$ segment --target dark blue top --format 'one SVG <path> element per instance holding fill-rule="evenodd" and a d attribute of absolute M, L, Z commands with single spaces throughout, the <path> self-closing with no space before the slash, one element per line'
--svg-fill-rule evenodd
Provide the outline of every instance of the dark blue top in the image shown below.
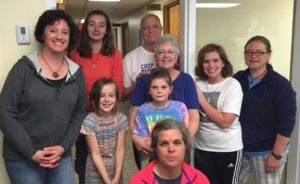
<path fill-rule="evenodd" d="M 186 73 L 182 72 L 180 72 L 180 73 L 176 79 L 172 82 L 173 86 L 172 96 L 172 100 L 174 100 L 182 102 L 187 106 L 187 109 L 197 109 L 199 108 L 199 104 L 196 90 L 194 81 L 190 75 Z M 133 92 L 130 100 L 130 104 L 134 106 L 139 106 L 148 101 L 149 101 L 150 97 L 148 94 L 147 86 L 147 82 L 149 77 L 148 75 L 144 75 L 137 80 L 136 86 Z"/>
<path fill-rule="evenodd" d="M 290 137 L 295 124 L 296 112 L 296 93 L 288 80 L 273 70 L 272 66 L 268 63 L 267 67 L 268 71 L 266 75 L 262 78 L 261 82 L 254 86 L 250 90 L 248 78 L 249 74 L 249 69 L 239 72 L 233 76 L 240 82 L 244 95 L 240 116 L 240 120 L 242 129 L 242 135 L 244 146 L 244 151 L 253 152 L 272 150 L 277 133 L 286 137 Z"/>

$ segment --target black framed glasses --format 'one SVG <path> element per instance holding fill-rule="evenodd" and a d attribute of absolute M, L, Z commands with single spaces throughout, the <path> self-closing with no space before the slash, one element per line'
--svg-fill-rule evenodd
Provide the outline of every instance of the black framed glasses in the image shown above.
<path fill-rule="evenodd" d="M 254 56 L 258 57 L 262 56 L 267 53 L 269 52 L 263 51 L 246 51 L 245 50 L 244 55 L 248 57 Z"/>

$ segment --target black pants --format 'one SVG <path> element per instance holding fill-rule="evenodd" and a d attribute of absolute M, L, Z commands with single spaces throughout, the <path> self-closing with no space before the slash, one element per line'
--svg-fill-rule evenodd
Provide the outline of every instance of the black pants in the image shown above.
<path fill-rule="evenodd" d="M 140 153 L 137 149 L 135 145 L 136 144 L 132 144 L 134 156 L 135 162 L 138 168 L 139 171 L 141 168 L 141 164 Z"/>
<path fill-rule="evenodd" d="M 88 152 L 87 146 L 84 135 L 82 135 L 80 134 L 76 142 L 76 153 L 75 166 L 75 170 L 79 177 L 79 184 L 84 184 L 85 182 L 85 175 L 86 163 Z"/>
<path fill-rule="evenodd" d="M 210 182 L 210 184 L 237 184 L 241 166 L 242 162 L 242 152 L 241 150 L 232 152 L 212 152 L 195 149 L 194 154 L 194 162 L 195 168 L 196 168 L 205 174 L 208 178 Z"/>

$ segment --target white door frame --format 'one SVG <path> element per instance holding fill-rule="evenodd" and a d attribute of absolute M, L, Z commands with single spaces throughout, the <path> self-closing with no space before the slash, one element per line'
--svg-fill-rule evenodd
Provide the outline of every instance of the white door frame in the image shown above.
<path fill-rule="evenodd" d="M 297 109 L 296 124 L 290 140 L 291 145 L 291 149 L 288 156 L 287 169 L 287 176 L 286 183 L 289 184 L 299 184 L 300 182 L 299 174 L 300 170 L 300 131 L 299 126 L 300 122 L 299 118 L 300 98 L 300 79 L 299 81 L 300 75 L 299 71 L 300 65 L 300 10 L 300 0 L 294 0 L 294 14 L 293 27 L 292 50 L 292 54 L 291 61 L 292 59 L 291 68 L 291 82 L 293 87 L 297 93 L 297 102 L 296 104 L 298 105 Z"/>
<path fill-rule="evenodd" d="M 180 64 L 181 70 L 190 74 L 193 78 L 195 77 L 194 72 L 195 63 L 196 59 L 196 39 L 195 41 L 196 35 L 196 0 L 180 0 L 180 29 L 181 27 L 180 34 Z M 184 61 L 189 61 L 187 62 Z"/>

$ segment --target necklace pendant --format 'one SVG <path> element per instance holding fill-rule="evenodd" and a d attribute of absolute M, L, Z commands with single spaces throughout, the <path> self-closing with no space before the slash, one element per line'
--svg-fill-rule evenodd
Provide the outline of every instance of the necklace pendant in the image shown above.
<path fill-rule="evenodd" d="M 57 72 L 53 72 L 52 75 L 52 77 L 57 78 L 59 77 L 59 74 Z"/>
<path fill-rule="evenodd" d="M 56 72 L 52 70 L 51 66 L 49 64 L 44 58 L 42 54 L 42 51 L 40 55 L 41 57 L 41 59 L 45 62 L 49 69 L 52 73 L 52 77 L 56 78 L 55 79 L 59 77 L 59 73 L 58 73 L 63 66 L 64 64 L 64 58 L 62 58 L 61 64 L 57 71 Z"/>

